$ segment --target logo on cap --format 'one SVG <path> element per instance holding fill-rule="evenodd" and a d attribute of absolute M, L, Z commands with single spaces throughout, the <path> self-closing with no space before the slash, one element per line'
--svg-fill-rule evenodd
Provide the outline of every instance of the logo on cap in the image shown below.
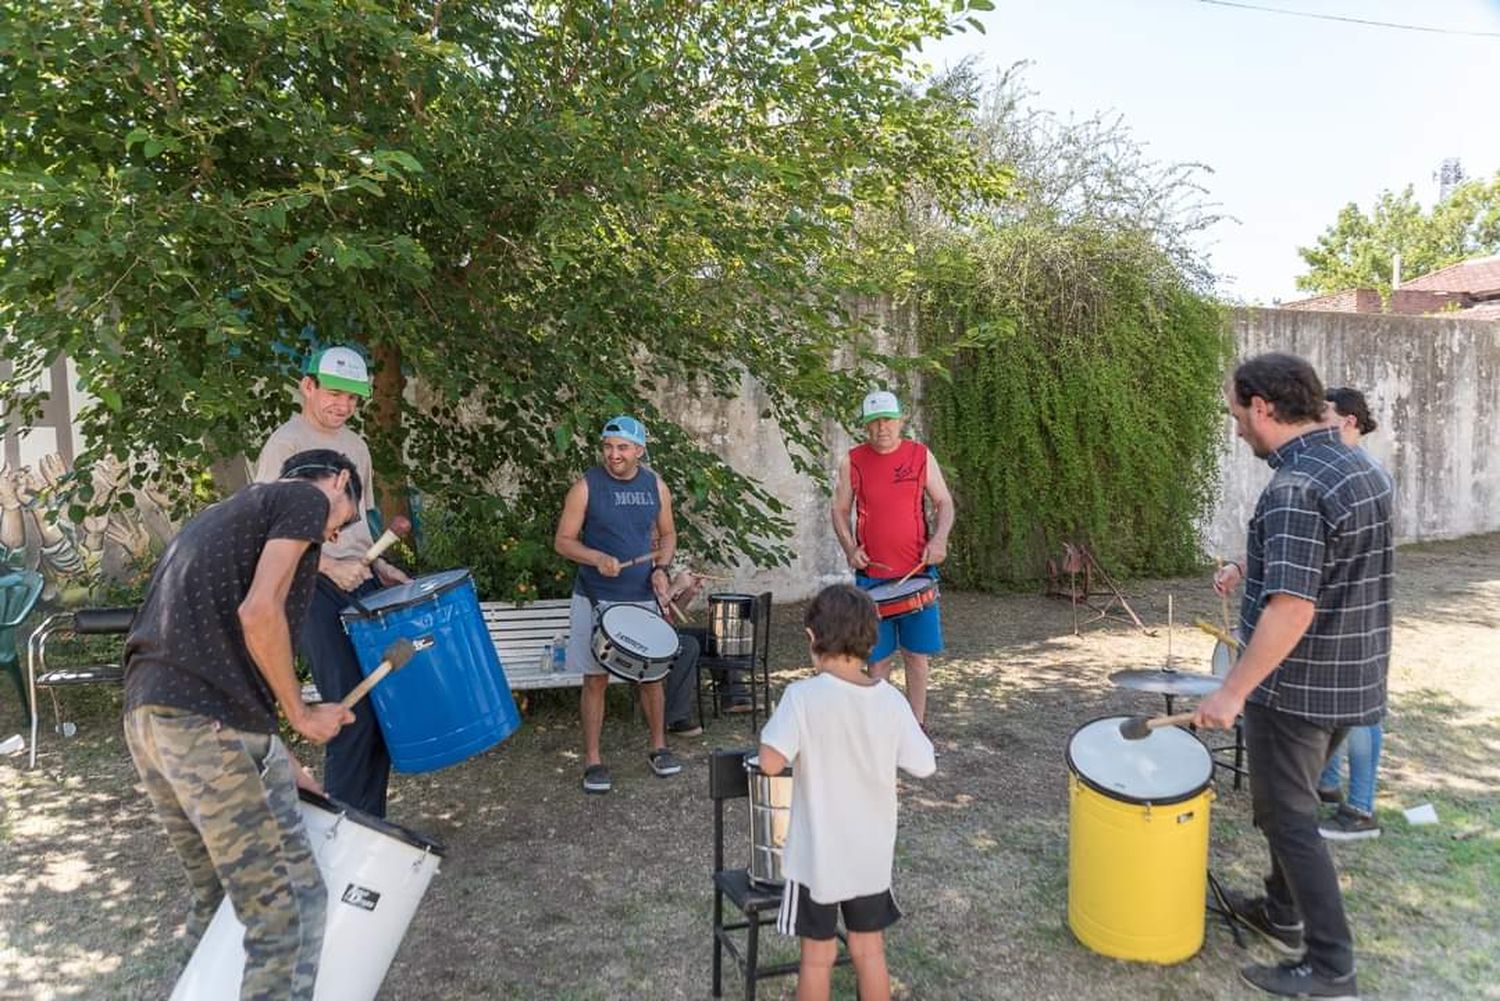
<path fill-rule="evenodd" d="M 306 368 L 306 374 L 315 378 L 322 387 L 351 393 L 366 398 L 371 395 L 372 387 L 367 365 L 362 355 L 354 349 L 340 346 L 326 348 L 317 352 L 310 358 Z"/>
<path fill-rule="evenodd" d="M 864 399 L 862 407 L 862 421 L 866 423 L 880 418 L 902 418 L 902 414 L 899 402 L 894 394 L 887 391 L 876 391 L 867 395 Z"/>

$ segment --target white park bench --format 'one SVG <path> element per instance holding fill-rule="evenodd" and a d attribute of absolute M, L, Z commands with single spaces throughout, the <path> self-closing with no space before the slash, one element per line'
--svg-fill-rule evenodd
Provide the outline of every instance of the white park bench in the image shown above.
<path fill-rule="evenodd" d="M 523 605 L 503 602 L 481 602 L 480 607 L 487 631 L 503 667 L 512 691 L 581 686 L 583 675 L 577 671 L 554 671 L 553 642 L 564 645 L 568 642 L 571 600 L 565 599 L 540 599 Z M 610 681 L 621 680 L 611 676 Z"/>

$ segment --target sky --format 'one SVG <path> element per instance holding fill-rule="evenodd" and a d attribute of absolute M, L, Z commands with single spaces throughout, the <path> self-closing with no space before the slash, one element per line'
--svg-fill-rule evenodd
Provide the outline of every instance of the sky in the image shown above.
<path fill-rule="evenodd" d="M 1468 177 L 1492 176 L 1500 165 L 1500 0 L 1243 0 L 1257 6 L 1487 34 L 1491 37 L 1432 33 L 1314 19 L 1186 0 L 995 0 L 996 10 L 979 16 L 987 32 L 958 35 L 926 48 L 925 57 L 938 69 L 973 56 L 987 72 L 1028 61 L 1023 81 L 1035 105 L 1065 117 L 1117 112 L 1150 157 L 1161 162 L 1201 162 L 1213 171 L 1202 179 L 1226 220 L 1207 232 L 1202 243 L 1226 297 L 1255 304 L 1300 298 L 1293 281 L 1305 268 L 1295 249 L 1310 245 L 1351 200 L 1367 210 L 1382 190 L 1412 186 L 1424 206 L 1437 199 L 1436 170 L 1445 158 L 1458 157 Z"/>

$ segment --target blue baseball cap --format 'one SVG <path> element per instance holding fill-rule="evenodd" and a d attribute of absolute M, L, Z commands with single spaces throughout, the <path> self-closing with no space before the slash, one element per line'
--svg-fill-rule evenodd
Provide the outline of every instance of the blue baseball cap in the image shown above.
<path fill-rule="evenodd" d="M 647 447 L 647 433 L 645 427 L 639 420 L 627 415 L 621 415 L 612 418 L 604 425 L 601 438 L 615 437 L 624 439 L 642 447 Z"/>

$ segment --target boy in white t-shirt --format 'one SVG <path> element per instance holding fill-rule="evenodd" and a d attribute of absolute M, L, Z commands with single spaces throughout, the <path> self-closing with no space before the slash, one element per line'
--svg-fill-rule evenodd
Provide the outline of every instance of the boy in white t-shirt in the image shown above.
<path fill-rule="evenodd" d="M 880 619 L 869 595 L 845 583 L 823 589 L 808 606 L 804 619 L 818 675 L 790 685 L 761 733 L 760 769 L 774 776 L 792 762 L 795 767 L 790 824 L 782 860 L 786 883 L 777 926 L 784 933 L 801 937 L 798 1001 L 828 998 L 836 949 L 835 932 L 841 911 L 862 1000 L 885 1001 L 891 996 L 882 931 L 901 917 L 890 889 L 897 820 L 896 768 L 921 778 L 935 771 L 934 751 L 903 695 L 884 680 L 871 679 L 864 670 L 877 638 Z"/>

